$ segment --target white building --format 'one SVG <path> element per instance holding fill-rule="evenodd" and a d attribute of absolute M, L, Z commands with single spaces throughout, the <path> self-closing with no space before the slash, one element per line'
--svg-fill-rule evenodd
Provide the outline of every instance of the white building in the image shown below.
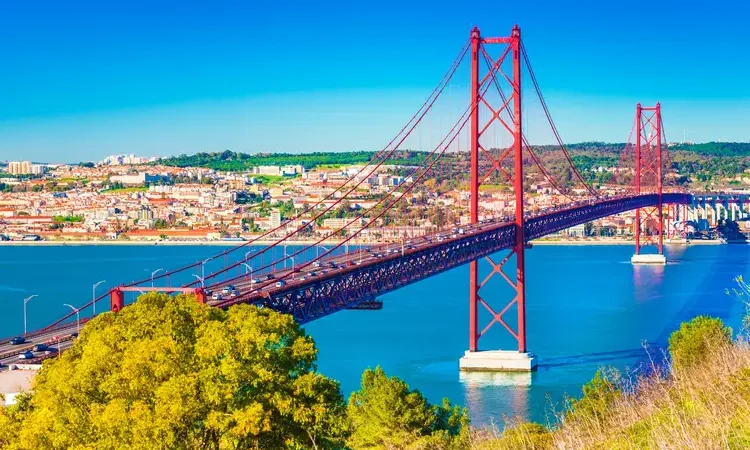
<path fill-rule="evenodd" d="M 258 166 L 253 169 L 253 174 L 263 175 L 282 176 L 292 176 L 304 173 L 304 167 L 301 165 L 292 165 L 288 166 Z"/>
<path fill-rule="evenodd" d="M 272 210 L 270 214 L 270 227 L 272 228 L 276 228 L 280 226 L 281 224 L 281 216 L 279 210 Z"/>
<path fill-rule="evenodd" d="M 580 224 L 569 228 L 565 230 L 567 236 L 572 237 L 584 237 L 585 235 L 585 226 L 584 224 Z"/>
<path fill-rule="evenodd" d="M 124 185 L 142 185 L 148 182 L 153 182 L 160 181 L 162 177 L 155 175 L 150 175 L 147 173 L 143 172 L 138 174 L 130 175 L 115 175 L 110 177 L 110 181 L 113 183 L 120 183 Z"/>
<path fill-rule="evenodd" d="M 32 173 L 32 165 L 30 161 L 13 161 L 8 163 L 8 172 L 11 174 L 28 174 Z"/>

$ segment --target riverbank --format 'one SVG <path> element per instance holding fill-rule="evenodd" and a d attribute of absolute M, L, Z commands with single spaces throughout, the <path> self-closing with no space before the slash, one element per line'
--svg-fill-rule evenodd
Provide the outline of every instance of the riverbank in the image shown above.
<path fill-rule="evenodd" d="M 0 241 L 0 247 L 5 246 L 97 246 L 101 245 L 106 246 L 239 246 L 244 244 L 265 246 L 273 244 L 277 240 L 235 241 L 207 240 L 175 241 L 165 240 L 154 241 L 126 240 L 107 240 L 53 241 L 42 240 L 38 241 Z M 633 245 L 635 240 L 609 239 L 541 239 L 532 241 L 533 245 Z M 665 240 L 664 245 L 717 245 L 726 243 L 719 240 L 692 240 L 688 242 L 682 240 Z M 309 241 L 289 240 L 284 242 L 290 246 L 305 246 L 313 244 Z M 350 246 L 364 245 L 369 246 L 378 244 L 372 243 L 359 243 L 349 242 Z M 341 240 L 327 240 L 324 245 L 339 244 Z"/>
<path fill-rule="evenodd" d="M 255 245 L 268 245 L 273 244 L 277 240 L 239 241 L 221 241 L 205 240 L 201 241 L 197 240 L 193 241 L 170 241 L 166 240 L 158 241 L 108 240 L 65 241 L 49 241 L 41 240 L 39 241 L 4 241 L 0 242 L 0 247 L 5 246 L 239 246 L 244 244 Z M 288 240 L 284 242 L 290 246 L 297 246 L 310 245 L 310 242 Z M 334 244 L 338 242 L 330 242 L 326 241 L 327 245 Z"/>
<path fill-rule="evenodd" d="M 567 240 L 563 239 L 558 240 L 548 239 L 537 240 L 531 241 L 533 245 L 626 245 L 631 246 L 635 244 L 634 240 L 610 239 Z M 683 239 L 677 240 L 665 240 L 663 245 L 718 245 L 726 243 L 717 239 L 709 240 L 693 240 L 687 241 Z"/>

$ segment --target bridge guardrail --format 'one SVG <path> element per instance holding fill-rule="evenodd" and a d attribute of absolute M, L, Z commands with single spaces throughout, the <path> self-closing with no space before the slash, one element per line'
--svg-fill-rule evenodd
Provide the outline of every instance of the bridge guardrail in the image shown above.
<path fill-rule="evenodd" d="M 33 344 L 29 346 L 24 346 L 4 353 L 0 354 L 0 359 L 4 359 L 19 355 L 27 351 L 29 351 L 37 344 Z M 73 338 L 72 334 L 60 338 L 54 342 L 66 342 L 72 340 Z M 32 361 L 37 358 L 34 358 L 26 361 Z M 49 356 L 48 354 L 44 356 Z"/>
<path fill-rule="evenodd" d="M 71 325 L 67 323 L 58 325 L 49 329 L 44 329 L 27 333 L 24 337 L 27 339 L 32 339 L 38 336 L 56 331 L 62 329 L 66 328 Z M 10 343 L 12 337 L 8 338 L 0 339 L 0 345 L 6 345 Z M 85 318 L 80 320 L 80 323 L 82 326 L 90 320 L 90 318 Z M 22 334 L 18 336 L 23 336 Z"/>

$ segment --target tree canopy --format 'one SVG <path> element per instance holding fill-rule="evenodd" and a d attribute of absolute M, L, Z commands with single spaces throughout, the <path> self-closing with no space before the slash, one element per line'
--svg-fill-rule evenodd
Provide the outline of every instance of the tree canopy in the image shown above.
<path fill-rule="evenodd" d="M 386 376 L 380 368 L 364 372 L 361 388 L 345 403 L 338 383 L 316 372 L 317 348 L 291 316 L 248 305 L 237 305 L 225 311 L 197 303 L 194 296 L 150 293 L 140 296 L 137 302 L 117 313 L 104 313 L 87 323 L 73 347 L 59 357 L 45 361 L 34 381 L 32 393 L 18 396 L 16 405 L 0 409 L 0 448 L 13 450 L 42 449 L 236 449 L 435 449 L 465 448 L 468 437 L 468 417 L 465 411 L 444 401 L 440 406 L 431 406 L 419 392 L 410 390 L 404 381 Z"/>
<path fill-rule="evenodd" d="M 163 294 L 146 294 L 137 303 L 116 314 L 107 312 L 88 323 L 73 347 L 58 358 L 46 362 L 36 378 L 32 395 L 21 398 L 17 405 L 0 411 L 0 447 L 11 449 L 193 449 L 250 449 L 342 448 L 347 428 L 344 403 L 338 383 L 315 372 L 316 349 L 312 340 L 289 316 L 242 304 L 226 312 L 198 304 L 192 296 L 169 297 Z"/>
<path fill-rule="evenodd" d="M 465 410 L 457 406 L 452 407 L 446 398 L 441 405 L 430 405 L 419 391 L 411 390 L 405 382 L 395 377 L 388 377 L 380 367 L 366 370 L 362 377 L 361 389 L 351 395 L 347 409 L 352 428 L 352 433 L 348 441 L 349 447 L 359 449 L 427 449 L 468 448 L 468 417 Z"/>

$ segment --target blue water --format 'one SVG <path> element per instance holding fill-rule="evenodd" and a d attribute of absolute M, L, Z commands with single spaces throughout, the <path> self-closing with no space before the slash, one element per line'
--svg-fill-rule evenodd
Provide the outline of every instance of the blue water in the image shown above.
<path fill-rule="evenodd" d="M 750 246 L 723 246 L 667 247 L 668 264 L 663 267 L 632 266 L 629 261 L 633 249 L 628 246 L 536 246 L 527 253 L 527 311 L 528 349 L 539 356 L 539 370 L 533 374 L 497 375 L 459 374 L 457 361 L 468 345 L 468 269 L 467 265 L 384 296 L 384 308 L 379 311 L 344 311 L 305 326 L 319 347 L 319 371 L 340 381 L 345 395 L 357 388 L 363 369 L 380 365 L 390 374 L 400 376 L 435 403 L 444 397 L 468 407 L 473 423 L 499 422 L 505 417 L 519 416 L 540 421 L 551 420 L 550 411 L 562 401 L 564 394 L 578 395 L 582 384 L 589 380 L 599 366 L 608 365 L 632 371 L 647 357 L 642 342 L 663 343 L 680 322 L 702 313 L 717 316 L 739 330 L 743 306 L 725 294 L 723 289 L 733 287 L 735 275 L 750 276 Z M 28 329 L 37 329 L 69 311 L 63 304 L 82 305 L 91 298 L 92 284 L 103 279 L 109 281 L 98 288 L 103 293 L 107 286 L 149 276 L 154 269 L 172 267 L 211 256 L 222 248 L 205 246 L 102 246 L 26 247 L 0 246 L 0 336 L 7 336 L 23 332 L 22 298 L 37 294 L 28 304 Z M 498 311 L 513 297 L 505 281 L 496 275 L 480 293 Z M 481 349 L 514 348 L 513 342 L 498 324 L 479 341 Z M 206 273 L 223 265 L 223 258 L 206 263 Z M 185 281 L 201 271 L 195 270 L 174 279 Z M 515 309 L 507 314 L 509 324 L 514 324 Z M 480 318 L 480 329 L 490 317 L 485 313 Z M 108 309 L 104 301 L 97 308 Z"/>

